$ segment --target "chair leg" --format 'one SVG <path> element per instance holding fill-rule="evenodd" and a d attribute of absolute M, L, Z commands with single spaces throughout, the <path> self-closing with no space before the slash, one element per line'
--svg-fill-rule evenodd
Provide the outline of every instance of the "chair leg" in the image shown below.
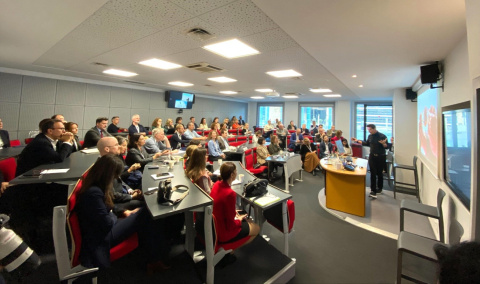
<path fill-rule="evenodd" d="M 400 232 L 404 231 L 404 217 L 405 211 L 402 207 L 400 210 Z"/>
<path fill-rule="evenodd" d="M 399 248 L 397 251 L 397 279 L 396 283 L 399 284 L 401 283 L 402 275 L 402 252 Z"/>

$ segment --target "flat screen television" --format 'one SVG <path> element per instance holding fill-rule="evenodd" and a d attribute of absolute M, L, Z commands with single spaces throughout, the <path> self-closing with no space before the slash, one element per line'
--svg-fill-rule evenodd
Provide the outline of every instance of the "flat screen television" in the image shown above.
<path fill-rule="evenodd" d="M 467 102 L 453 106 L 444 108 L 442 112 L 443 128 L 443 147 L 444 152 L 443 159 L 444 165 L 443 176 L 446 183 L 458 197 L 467 208 L 470 208 L 471 190 L 471 178 L 472 170 L 471 159 L 472 155 L 471 132 L 471 114 L 470 103 Z"/>
<path fill-rule="evenodd" d="M 193 104 L 195 100 L 195 95 L 191 93 L 189 93 L 178 91 L 167 91 L 165 95 L 166 95 L 167 100 L 168 104 L 168 108 L 185 109 L 192 109 Z"/>

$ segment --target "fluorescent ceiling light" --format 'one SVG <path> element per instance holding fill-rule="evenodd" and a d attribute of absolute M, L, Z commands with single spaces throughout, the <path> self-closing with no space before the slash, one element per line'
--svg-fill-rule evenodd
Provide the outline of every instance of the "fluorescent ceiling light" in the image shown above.
<path fill-rule="evenodd" d="M 326 97 L 330 97 L 328 98 L 335 97 L 341 97 L 341 95 L 339 94 L 327 94 L 322 96 Z"/>
<path fill-rule="evenodd" d="M 185 82 L 179 81 L 171 81 L 173 82 L 169 82 L 168 84 L 178 86 L 184 87 L 193 86 L 193 84 Z"/>
<path fill-rule="evenodd" d="M 148 66 L 165 70 L 173 69 L 182 67 L 181 65 L 165 61 L 154 58 L 151 59 L 139 62 L 139 64 Z"/>
<path fill-rule="evenodd" d="M 354 74 L 353 73 L 352 78 L 357 78 L 357 76 L 358 75 Z"/>
<path fill-rule="evenodd" d="M 303 75 L 299 73 L 292 69 L 290 69 L 288 70 L 270 71 L 265 73 L 278 78 L 293 77 L 298 77 Z"/>
<path fill-rule="evenodd" d="M 238 94 L 238 92 L 234 91 L 220 91 L 220 93 L 229 95 Z"/>
<path fill-rule="evenodd" d="M 360 89 L 361 88 L 365 87 L 363 85 L 359 85 Z"/>
<path fill-rule="evenodd" d="M 207 50 L 227 58 L 234 58 L 248 56 L 257 54 L 261 53 L 255 49 L 236 39 L 226 41 L 213 44 L 202 47 Z"/>
<path fill-rule="evenodd" d="M 285 98 L 298 98 L 298 96 L 296 95 L 285 95 L 281 97 Z"/>
<path fill-rule="evenodd" d="M 264 97 L 260 96 L 253 96 L 250 98 L 255 99 L 264 99 Z"/>
<path fill-rule="evenodd" d="M 125 77 L 130 77 L 138 75 L 139 74 L 131 72 L 115 69 L 110 69 L 103 71 L 103 73 L 113 75 Z"/>
<path fill-rule="evenodd" d="M 332 90 L 330 89 L 314 88 L 310 88 L 310 91 L 314 93 L 325 93 L 332 92 Z"/>
<path fill-rule="evenodd" d="M 255 89 L 255 91 L 264 93 L 273 92 L 273 89 Z"/>
<path fill-rule="evenodd" d="M 236 82 L 237 80 L 231 78 L 225 77 L 211 77 L 213 78 L 208 78 L 208 80 L 209 80 L 221 83 Z"/>

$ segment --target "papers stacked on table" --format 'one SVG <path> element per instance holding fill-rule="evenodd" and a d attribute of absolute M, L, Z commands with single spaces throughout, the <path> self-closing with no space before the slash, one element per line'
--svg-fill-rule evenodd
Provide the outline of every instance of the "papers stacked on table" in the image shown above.
<path fill-rule="evenodd" d="M 50 174 L 61 173 L 65 173 L 69 171 L 69 169 L 46 169 L 42 171 L 41 170 L 40 174 Z"/>
<path fill-rule="evenodd" d="M 95 153 L 99 153 L 98 149 L 96 148 L 88 148 L 90 149 L 85 149 L 81 150 L 82 153 L 91 154 Z"/>
<path fill-rule="evenodd" d="M 153 174 L 151 175 L 154 180 L 158 180 L 172 178 L 175 176 L 172 173 L 168 172 L 168 175 L 165 175 L 157 176 L 157 174 Z"/>
<path fill-rule="evenodd" d="M 268 194 L 267 192 L 267 194 L 261 197 L 254 197 L 250 198 L 250 200 L 254 200 L 254 203 L 259 204 L 257 205 L 264 206 L 275 202 L 281 199 L 279 197 L 272 194 Z"/>

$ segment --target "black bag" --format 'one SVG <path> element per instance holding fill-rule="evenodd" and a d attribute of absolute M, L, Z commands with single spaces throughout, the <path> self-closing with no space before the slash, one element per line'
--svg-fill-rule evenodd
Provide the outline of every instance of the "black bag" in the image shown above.
<path fill-rule="evenodd" d="M 244 185 L 244 189 L 243 194 L 244 197 L 253 197 L 262 196 L 268 192 L 267 190 L 268 180 L 264 179 L 256 179 Z"/>
<path fill-rule="evenodd" d="M 168 203 L 175 205 L 181 202 L 188 194 L 189 190 L 187 186 L 183 185 L 179 185 L 175 186 L 172 190 L 171 182 L 170 178 L 166 180 L 164 180 L 160 181 L 158 189 L 157 198 L 157 203 L 164 205 L 169 205 Z M 178 190 L 176 189 L 182 188 L 186 189 L 186 192 L 182 194 L 179 198 L 175 200 L 171 200 L 171 196 L 173 191 Z"/>

